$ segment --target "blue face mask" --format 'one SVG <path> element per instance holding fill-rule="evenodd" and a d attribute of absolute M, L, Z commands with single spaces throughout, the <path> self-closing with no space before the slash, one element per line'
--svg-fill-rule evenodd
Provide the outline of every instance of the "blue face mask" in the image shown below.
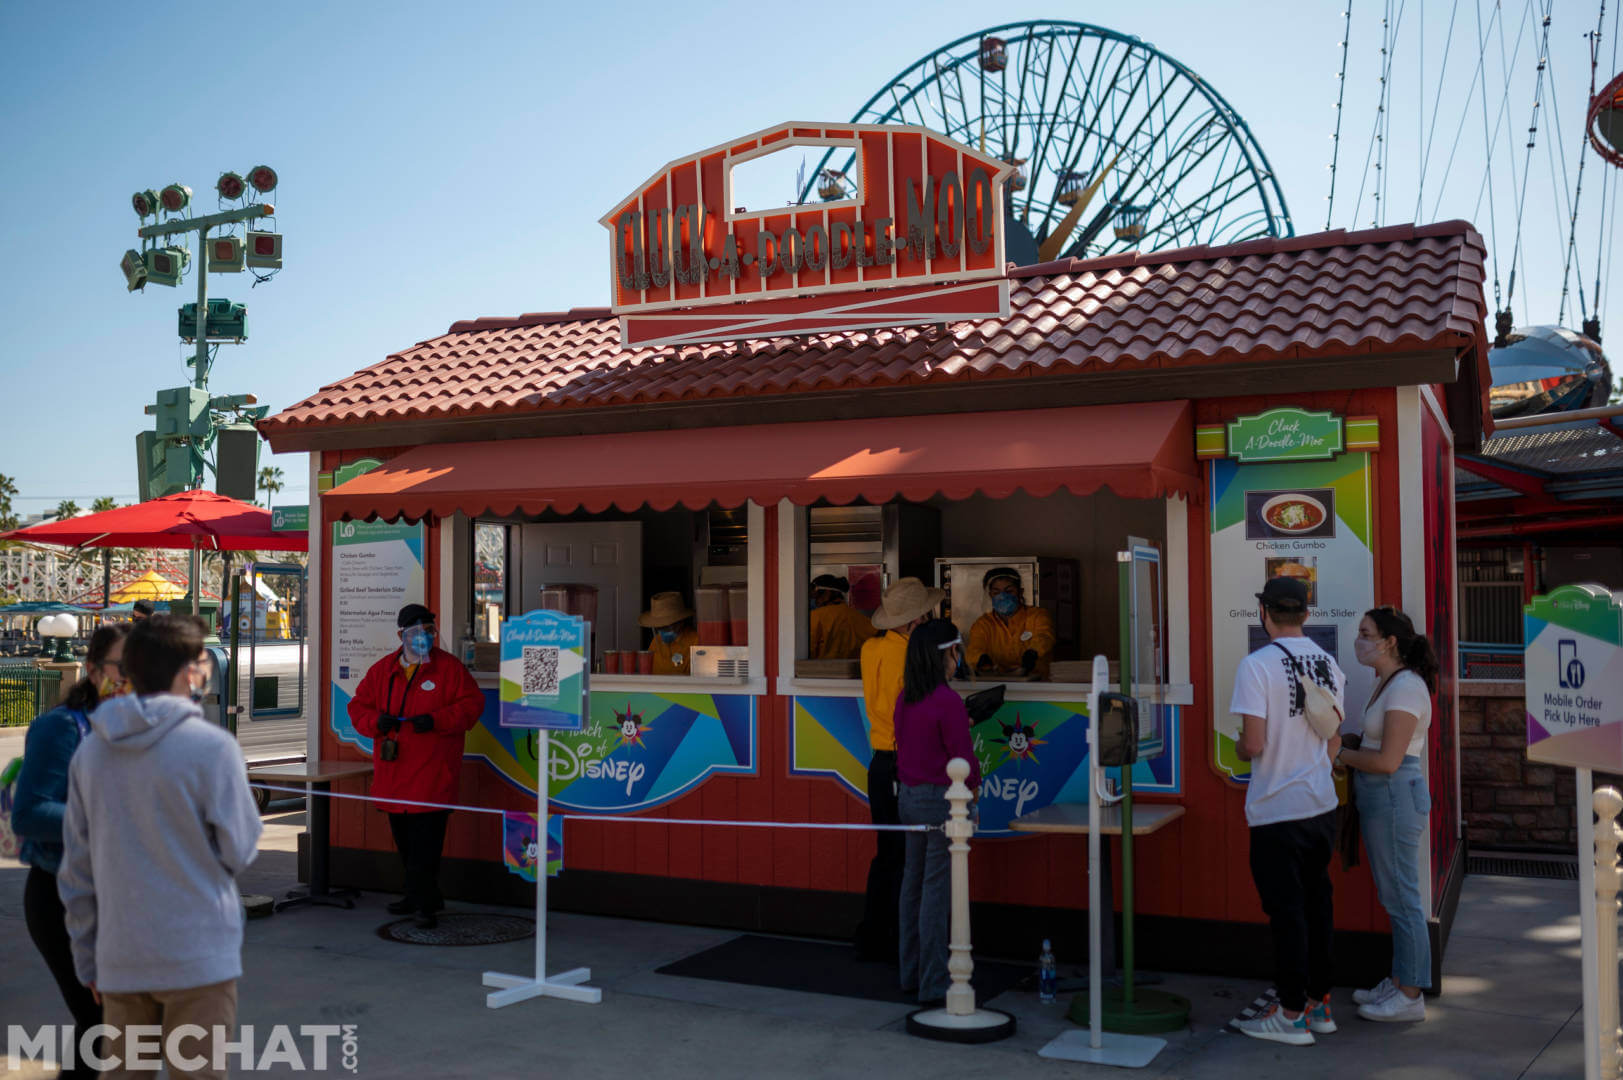
<path fill-rule="evenodd" d="M 665 644 L 673 644 L 677 637 L 677 632 L 675 628 L 666 627 L 658 630 L 658 636 Z"/>
<path fill-rule="evenodd" d="M 403 637 L 403 643 L 408 653 L 419 658 L 426 657 L 432 648 L 433 636 L 429 630 L 420 627 L 408 630 Z"/>
<path fill-rule="evenodd" d="M 1020 608 L 1020 601 L 1014 593 L 1002 593 L 992 598 L 992 606 L 994 611 L 1001 616 L 1007 617 L 1015 613 Z"/>

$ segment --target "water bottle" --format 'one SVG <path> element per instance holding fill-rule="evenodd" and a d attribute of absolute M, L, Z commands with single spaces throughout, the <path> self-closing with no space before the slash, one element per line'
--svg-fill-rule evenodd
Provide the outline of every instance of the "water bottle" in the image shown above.
<path fill-rule="evenodd" d="M 1049 940 L 1044 938 L 1039 959 L 1039 999 L 1042 1004 L 1052 1004 L 1056 998 L 1057 973 L 1055 960 Z"/>
<path fill-rule="evenodd" d="M 470 669 L 474 667 L 476 656 L 476 639 L 474 635 L 473 625 L 470 621 L 466 632 L 459 644 L 460 657 L 463 664 Z"/>

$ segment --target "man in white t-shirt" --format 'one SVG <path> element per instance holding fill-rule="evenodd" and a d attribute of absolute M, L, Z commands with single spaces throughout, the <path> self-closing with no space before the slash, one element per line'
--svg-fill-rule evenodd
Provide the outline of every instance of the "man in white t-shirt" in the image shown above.
<path fill-rule="evenodd" d="M 1243 732 L 1235 752 L 1253 766 L 1246 796 L 1252 876 L 1272 930 L 1279 1003 L 1256 1018 L 1235 1024 L 1245 1035 L 1293 1045 L 1313 1045 L 1315 1033 L 1326 1034 L 1337 1030 L 1329 1009 L 1333 923 L 1332 888 L 1328 872 L 1335 845 L 1337 799 L 1331 769 L 1341 738 L 1321 739 L 1307 722 L 1305 679 L 1331 691 L 1343 715 L 1345 678 L 1335 660 L 1302 632 L 1308 612 L 1308 591 L 1300 579 L 1280 577 L 1269 580 L 1258 597 L 1260 617 L 1271 643 L 1245 657 L 1237 668 L 1230 711 L 1242 717 Z"/>

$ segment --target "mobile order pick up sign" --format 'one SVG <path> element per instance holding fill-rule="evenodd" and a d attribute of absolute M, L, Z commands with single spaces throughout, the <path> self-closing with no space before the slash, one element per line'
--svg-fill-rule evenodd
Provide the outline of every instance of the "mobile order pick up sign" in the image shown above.
<path fill-rule="evenodd" d="M 1550 737 L 1623 722 L 1623 598 L 1600 585 L 1568 585 L 1534 598 L 1524 609 L 1527 738 L 1530 746 Z"/>

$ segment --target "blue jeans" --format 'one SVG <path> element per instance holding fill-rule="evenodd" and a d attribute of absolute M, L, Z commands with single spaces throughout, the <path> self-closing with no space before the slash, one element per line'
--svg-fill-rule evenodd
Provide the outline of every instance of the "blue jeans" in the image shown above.
<path fill-rule="evenodd" d="M 1431 984 L 1431 959 L 1426 913 L 1423 906 L 1419 880 L 1422 838 L 1432 803 L 1419 757 L 1406 756 L 1393 775 L 1355 772 L 1355 792 L 1362 833 L 1380 900 L 1389 915 L 1393 941 L 1392 980 L 1407 986 L 1429 988 Z"/>
<path fill-rule="evenodd" d="M 899 905 L 899 949 L 900 987 L 905 991 L 917 991 L 920 1003 L 944 998 L 950 982 L 948 968 L 951 895 L 949 841 L 942 830 L 904 833 L 906 851 Z M 900 793 L 900 816 L 902 823 L 939 825 L 948 819 L 947 787 L 940 785 L 901 786 Z"/>

